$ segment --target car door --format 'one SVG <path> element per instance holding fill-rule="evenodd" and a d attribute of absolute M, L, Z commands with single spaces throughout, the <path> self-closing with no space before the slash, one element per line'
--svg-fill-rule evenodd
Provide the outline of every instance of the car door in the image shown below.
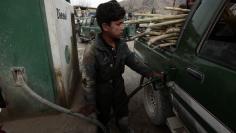
<path fill-rule="evenodd" d="M 235 30 L 230 27 L 223 21 L 221 16 L 224 16 L 225 8 L 233 7 L 232 3 L 227 5 L 224 1 L 203 0 L 188 26 L 179 44 L 179 48 L 176 52 L 176 60 L 175 62 L 177 70 L 174 91 L 174 106 L 179 109 L 180 118 L 181 116 L 184 121 L 190 128 L 195 128 L 190 132 L 232 132 L 236 126 L 236 121 L 232 118 L 236 118 L 235 112 L 236 108 L 234 101 L 236 100 L 236 84 L 234 83 L 236 80 L 236 54 Z M 210 11 L 206 8 L 212 7 Z M 203 12 L 206 14 L 201 15 Z M 218 21 L 218 24 L 214 23 Z"/>
<path fill-rule="evenodd" d="M 86 18 L 82 18 L 81 20 L 81 24 L 80 29 L 81 30 L 80 33 L 81 36 L 85 36 L 85 34 L 86 26 L 85 28 L 86 22 Z"/>
<path fill-rule="evenodd" d="M 95 17 L 91 17 L 90 26 L 90 38 L 93 39 L 95 38 L 96 34 L 100 32 L 101 31 L 98 25 Z"/>
<path fill-rule="evenodd" d="M 86 19 L 86 22 L 84 28 L 85 37 L 88 38 L 89 38 L 89 34 L 91 26 L 90 28 L 91 17 L 90 19 L 90 17 Z"/>

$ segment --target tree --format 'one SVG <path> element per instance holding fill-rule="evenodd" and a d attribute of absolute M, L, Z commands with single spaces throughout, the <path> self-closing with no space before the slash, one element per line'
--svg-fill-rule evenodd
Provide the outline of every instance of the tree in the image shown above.
<path fill-rule="evenodd" d="M 135 0 L 128 0 L 128 12 L 132 12 L 134 8 L 135 4 Z"/>

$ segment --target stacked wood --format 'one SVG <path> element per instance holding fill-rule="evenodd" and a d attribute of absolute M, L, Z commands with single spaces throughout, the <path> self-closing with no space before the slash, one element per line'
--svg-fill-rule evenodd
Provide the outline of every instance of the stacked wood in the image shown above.
<path fill-rule="evenodd" d="M 168 33 L 170 34 L 165 34 L 151 38 L 148 42 L 148 45 L 150 45 L 156 42 L 157 41 L 163 40 L 169 38 L 170 37 L 174 37 L 178 35 L 177 33 Z"/>
<path fill-rule="evenodd" d="M 175 45 L 179 36 L 181 29 L 185 21 L 187 16 L 190 11 L 189 9 L 185 9 L 173 7 L 165 7 L 166 10 L 174 11 L 178 14 L 174 15 L 152 14 L 133 14 L 136 16 L 140 16 L 143 18 L 141 19 L 125 21 L 124 23 L 127 24 L 137 24 L 142 29 L 137 35 L 132 37 L 131 39 L 139 38 L 140 37 L 144 37 L 148 39 L 147 44 L 154 49 L 159 48 L 169 47 Z"/>
<path fill-rule="evenodd" d="M 158 22 L 160 22 L 164 20 L 169 20 L 178 19 L 182 19 L 186 17 L 188 15 L 186 14 L 181 14 L 179 15 L 170 15 L 162 16 L 147 18 L 135 20 L 130 20 L 123 22 L 126 24 L 135 24 L 139 23 L 137 24 L 143 23 Z"/>
<path fill-rule="evenodd" d="M 147 17 L 162 17 L 166 15 L 161 14 L 143 14 L 135 13 L 134 16 L 138 16 Z"/>

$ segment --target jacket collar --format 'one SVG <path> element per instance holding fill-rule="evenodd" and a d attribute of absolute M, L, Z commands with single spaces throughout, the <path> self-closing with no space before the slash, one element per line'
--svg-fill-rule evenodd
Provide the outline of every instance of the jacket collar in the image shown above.
<path fill-rule="evenodd" d="M 109 50 L 106 45 L 107 45 L 105 41 L 102 37 L 101 33 L 97 34 L 97 35 L 95 39 L 95 47 L 99 49 L 100 50 L 105 51 L 109 51 Z M 122 41 L 121 40 L 117 40 L 116 43 L 118 46 L 119 48 L 122 44 Z"/>

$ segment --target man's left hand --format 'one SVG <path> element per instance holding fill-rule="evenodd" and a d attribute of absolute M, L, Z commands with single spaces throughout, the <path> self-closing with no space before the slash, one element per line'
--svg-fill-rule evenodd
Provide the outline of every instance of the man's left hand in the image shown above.
<path fill-rule="evenodd" d="M 164 73 L 156 72 L 152 72 L 151 76 L 149 77 L 156 78 L 160 78 L 162 82 L 163 80 L 164 82 Z"/>

